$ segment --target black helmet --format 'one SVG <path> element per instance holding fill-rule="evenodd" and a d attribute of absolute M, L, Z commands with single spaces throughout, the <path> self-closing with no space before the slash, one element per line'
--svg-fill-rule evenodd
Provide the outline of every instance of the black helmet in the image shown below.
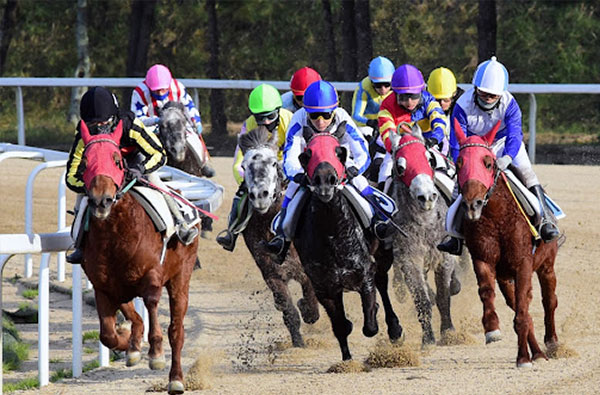
<path fill-rule="evenodd" d="M 93 87 L 86 92 L 81 99 L 80 108 L 80 115 L 82 120 L 87 123 L 101 122 L 109 120 L 110 117 L 117 115 L 118 109 L 118 104 L 115 96 L 110 91 L 103 87 Z"/>

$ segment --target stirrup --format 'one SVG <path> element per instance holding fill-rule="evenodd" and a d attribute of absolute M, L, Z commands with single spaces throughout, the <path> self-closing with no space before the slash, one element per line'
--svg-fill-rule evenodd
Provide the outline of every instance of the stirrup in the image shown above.
<path fill-rule="evenodd" d="M 276 263 L 281 265 L 284 261 L 287 255 L 291 242 L 285 239 L 284 235 L 277 235 L 272 239 L 266 243 L 267 250 L 276 256 L 277 260 Z"/>
<path fill-rule="evenodd" d="M 198 235 L 198 230 L 195 226 L 193 227 L 188 227 L 182 223 L 177 230 L 177 235 L 180 241 L 186 246 L 191 244 Z"/>
<path fill-rule="evenodd" d="M 385 241 L 389 239 L 393 234 L 395 230 L 395 228 L 388 222 L 381 221 L 377 221 L 373 226 L 373 231 L 376 237 L 380 240 Z"/>
<path fill-rule="evenodd" d="M 462 240 L 454 237 L 450 237 L 449 239 L 441 243 L 436 246 L 438 250 L 448 253 L 452 255 L 460 256 L 462 253 L 462 248 L 463 244 Z"/>
<path fill-rule="evenodd" d="M 223 247 L 226 251 L 233 252 L 236 243 L 237 235 L 232 233 L 227 229 L 225 229 L 219 233 L 216 239 L 216 242 Z"/>

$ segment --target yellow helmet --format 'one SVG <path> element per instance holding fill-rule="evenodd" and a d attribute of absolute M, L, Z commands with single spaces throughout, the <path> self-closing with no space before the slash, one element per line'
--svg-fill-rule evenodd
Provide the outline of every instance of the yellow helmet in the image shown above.
<path fill-rule="evenodd" d="M 432 71 L 427 82 L 427 90 L 437 99 L 443 99 L 450 98 L 453 96 L 457 89 L 456 79 L 452 71 L 444 67 L 440 67 Z"/>

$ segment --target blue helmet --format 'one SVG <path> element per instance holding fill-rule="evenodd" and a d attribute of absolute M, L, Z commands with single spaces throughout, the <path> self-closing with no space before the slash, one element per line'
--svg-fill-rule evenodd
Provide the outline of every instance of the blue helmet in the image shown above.
<path fill-rule="evenodd" d="M 377 83 L 391 82 L 392 78 L 395 68 L 393 64 L 389 59 L 385 57 L 380 56 L 373 59 L 370 63 L 368 71 L 368 76 L 372 82 Z"/>
<path fill-rule="evenodd" d="M 317 112 L 330 112 L 334 110 L 338 107 L 338 95 L 333 85 L 325 80 L 320 80 L 314 82 L 308 86 L 304 93 L 303 104 L 306 111 L 310 113 Z"/>
<path fill-rule="evenodd" d="M 509 77 L 508 72 L 504 65 L 498 61 L 494 55 L 490 60 L 482 62 L 477 68 L 473 78 L 473 83 L 479 90 L 496 95 L 502 95 L 504 91 L 508 90 Z"/>

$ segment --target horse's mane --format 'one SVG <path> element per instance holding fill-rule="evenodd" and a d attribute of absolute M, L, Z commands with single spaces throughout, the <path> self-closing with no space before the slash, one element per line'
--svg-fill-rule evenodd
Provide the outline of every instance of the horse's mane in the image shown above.
<path fill-rule="evenodd" d="M 264 146 L 276 149 L 277 133 L 273 132 L 272 136 L 269 136 L 269 131 L 265 126 L 261 125 L 256 128 L 245 134 L 240 135 L 238 138 L 238 144 L 243 154 L 245 154 L 248 150 L 256 148 L 262 146 Z"/>

